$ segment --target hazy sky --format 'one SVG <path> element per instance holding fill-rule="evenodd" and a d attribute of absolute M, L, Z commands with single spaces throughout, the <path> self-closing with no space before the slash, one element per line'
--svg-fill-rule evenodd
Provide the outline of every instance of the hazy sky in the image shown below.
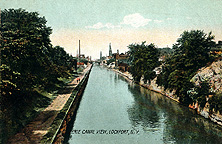
<path fill-rule="evenodd" d="M 222 0 L 0 0 L 0 9 L 18 8 L 22 8 L 28 11 L 37 11 L 41 16 L 45 16 L 47 21 L 47 25 L 53 29 L 53 33 L 51 36 L 51 41 L 54 46 L 59 45 L 65 48 L 65 50 L 75 56 L 78 48 L 78 40 L 81 40 L 81 53 L 84 53 L 86 56 L 91 55 L 93 59 L 98 58 L 101 50 L 104 55 L 108 55 L 108 47 L 110 42 L 114 53 L 118 48 L 120 52 L 124 52 L 128 50 L 127 46 L 132 43 L 140 43 L 145 40 L 147 44 L 152 43 L 160 47 L 172 46 L 183 31 L 186 30 L 198 29 L 203 30 L 207 33 L 212 31 L 215 36 L 215 41 L 222 40 Z"/>

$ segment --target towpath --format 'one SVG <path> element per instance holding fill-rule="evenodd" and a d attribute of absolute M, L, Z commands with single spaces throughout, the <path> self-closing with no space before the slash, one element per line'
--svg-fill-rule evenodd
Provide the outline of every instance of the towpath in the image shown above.
<path fill-rule="evenodd" d="M 62 109 L 69 98 L 70 97 L 73 90 L 77 85 L 78 84 L 77 79 L 78 77 L 80 80 L 81 81 L 82 80 L 86 72 L 90 69 L 92 65 L 88 65 L 86 69 L 84 69 L 84 70 L 81 75 L 80 75 L 67 85 L 64 90 L 65 92 L 62 93 L 57 96 L 48 107 L 43 110 L 35 119 L 28 124 L 27 124 L 25 128 L 23 128 L 20 132 L 13 136 L 8 140 L 8 143 L 13 144 L 36 144 L 40 143 L 40 142 L 43 137 L 49 130 L 52 123 L 61 109 Z"/>

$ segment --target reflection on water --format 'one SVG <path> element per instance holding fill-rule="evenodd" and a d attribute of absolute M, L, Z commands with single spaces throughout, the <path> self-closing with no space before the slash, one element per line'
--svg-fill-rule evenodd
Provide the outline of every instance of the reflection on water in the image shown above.
<path fill-rule="evenodd" d="M 181 143 L 222 143 L 222 134 L 221 127 L 209 121 L 198 115 L 194 111 L 182 106 L 171 100 L 165 97 L 160 94 L 150 91 L 140 86 L 134 84 L 130 84 L 128 89 L 133 95 L 135 101 L 133 105 L 128 109 L 129 117 L 134 127 L 142 126 L 144 130 L 148 129 L 149 131 L 154 132 L 156 131 L 163 132 L 163 141 L 166 143 L 172 142 Z"/>
<path fill-rule="evenodd" d="M 133 129 L 139 131 L 139 134 L 127 135 L 123 135 L 119 134 L 115 135 L 107 134 L 108 135 L 84 134 L 76 134 L 72 132 L 67 143 L 101 144 L 106 143 L 112 143 L 116 144 L 121 143 L 196 143 L 222 143 L 222 131 L 221 127 L 196 114 L 195 111 L 189 109 L 157 93 L 150 91 L 131 82 L 126 81 L 123 77 L 112 71 L 99 67 L 94 67 L 92 71 L 80 105 L 74 125 L 72 129 L 75 130 L 88 130 L 86 129 L 95 130 L 101 129 L 108 130 L 129 130 Z"/>

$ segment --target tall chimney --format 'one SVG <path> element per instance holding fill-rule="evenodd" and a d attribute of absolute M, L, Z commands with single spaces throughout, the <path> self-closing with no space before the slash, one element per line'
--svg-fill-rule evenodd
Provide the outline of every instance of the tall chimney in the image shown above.
<path fill-rule="evenodd" d="M 80 52 L 80 39 L 79 42 L 79 58 L 81 53 Z"/>
<path fill-rule="evenodd" d="M 80 63 L 80 39 L 79 42 L 79 53 L 78 60 Z"/>

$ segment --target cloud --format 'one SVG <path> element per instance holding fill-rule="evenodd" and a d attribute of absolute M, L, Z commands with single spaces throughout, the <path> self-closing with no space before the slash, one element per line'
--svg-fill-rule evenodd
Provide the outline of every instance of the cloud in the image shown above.
<path fill-rule="evenodd" d="M 154 20 L 154 23 L 162 23 L 164 21 L 160 20 Z"/>
<path fill-rule="evenodd" d="M 84 28 L 89 29 L 99 29 L 106 28 L 108 29 L 121 28 L 122 25 L 129 25 L 136 28 L 145 26 L 146 25 L 151 21 L 152 21 L 151 19 L 147 19 L 140 15 L 139 13 L 134 13 L 136 14 L 131 14 L 124 17 L 122 22 L 121 23 L 117 25 L 113 25 L 112 23 L 108 23 L 104 24 L 100 22 L 97 23 L 91 26 L 87 26 Z M 154 20 L 154 22 L 159 23 L 163 21 L 158 20 Z"/>
<path fill-rule="evenodd" d="M 98 29 L 105 28 L 112 29 L 118 27 L 120 27 L 120 25 L 116 25 L 116 26 L 111 23 L 108 23 L 104 24 L 100 22 L 97 22 L 99 23 L 92 25 L 94 26 L 87 26 L 84 28 L 89 29 Z"/>
<path fill-rule="evenodd" d="M 167 18 L 168 21 L 173 19 L 171 18 Z"/>
<path fill-rule="evenodd" d="M 105 27 L 110 29 L 110 28 L 114 29 L 112 28 L 120 28 L 122 26 L 118 25 L 114 25 L 111 23 L 107 23 L 106 22 Z"/>
<path fill-rule="evenodd" d="M 186 17 L 186 19 L 191 20 L 189 19 L 193 19 L 190 17 Z"/>
<path fill-rule="evenodd" d="M 94 26 L 86 26 L 87 29 L 100 29 L 104 27 L 104 26 L 101 22 L 97 22 L 99 23 L 92 25 Z"/>
<path fill-rule="evenodd" d="M 131 25 L 131 26 L 136 28 L 145 26 L 146 25 L 151 21 L 153 20 L 149 19 L 146 19 L 138 13 L 134 13 L 136 14 L 131 14 L 124 17 L 122 23 L 121 21 L 122 26 L 123 24 L 127 25 Z"/>

